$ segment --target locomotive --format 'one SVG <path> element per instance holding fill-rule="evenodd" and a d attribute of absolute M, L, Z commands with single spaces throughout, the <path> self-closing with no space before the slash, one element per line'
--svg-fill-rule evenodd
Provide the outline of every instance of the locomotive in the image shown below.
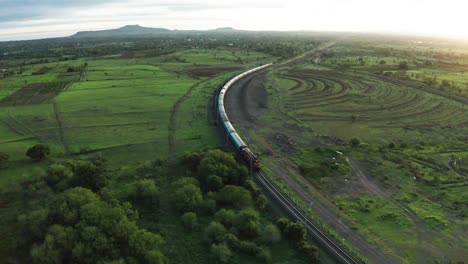
<path fill-rule="evenodd" d="M 255 68 L 240 74 L 228 81 L 221 89 L 218 96 L 218 114 L 224 129 L 229 139 L 235 147 L 237 151 L 240 155 L 246 162 L 252 170 L 256 171 L 260 171 L 260 161 L 248 147 L 242 139 L 237 133 L 229 119 L 226 113 L 224 105 L 224 97 L 227 91 L 235 82 L 252 73 L 263 69 L 272 65 L 273 64 L 268 64 Z"/>

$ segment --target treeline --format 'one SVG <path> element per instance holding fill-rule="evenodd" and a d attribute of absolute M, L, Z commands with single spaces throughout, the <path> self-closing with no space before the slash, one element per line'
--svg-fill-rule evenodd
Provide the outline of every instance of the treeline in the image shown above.
<path fill-rule="evenodd" d="M 43 59 L 47 58 L 76 59 L 86 57 L 97 57 L 125 52 L 150 51 L 149 55 L 155 56 L 167 54 L 178 50 L 190 48 L 220 48 L 225 47 L 247 49 L 266 53 L 276 57 L 287 58 L 294 56 L 312 48 L 321 42 L 335 37 L 330 35 L 322 36 L 307 33 L 265 32 L 234 31 L 230 32 L 190 31 L 177 33 L 150 36 L 146 35 L 128 37 L 80 38 L 59 38 L 23 41 L 0 42 L 0 60 L 25 59 Z"/>

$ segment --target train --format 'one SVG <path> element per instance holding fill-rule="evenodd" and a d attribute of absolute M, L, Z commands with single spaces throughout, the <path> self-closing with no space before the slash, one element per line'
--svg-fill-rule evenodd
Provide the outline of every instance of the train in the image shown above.
<path fill-rule="evenodd" d="M 224 101 L 225 96 L 229 88 L 237 81 L 250 74 L 271 66 L 273 64 L 269 63 L 252 69 L 242 73 L 229 80 L 221 89 L 218 94 L 218 114 L 220 121 L 227 136 L 229 141 L 233 144 L 236 149 L 236 151 L 249 166 L 253 170 L 258 172 L 261 168 L 260 165 L 260 161 L 254 154 L 247 145 L 238 134 L 234 128 L 227 115 L 225 110 Z"/>

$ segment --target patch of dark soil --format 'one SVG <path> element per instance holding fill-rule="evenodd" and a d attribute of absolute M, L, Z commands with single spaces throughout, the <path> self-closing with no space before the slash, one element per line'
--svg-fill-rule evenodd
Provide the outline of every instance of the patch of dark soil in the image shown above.
<path fill-rule="evenodd" d="M 279 133 L 276 133 L 273 138 L 274 143 L 281 148 L 282 151 L 287 152 L 291 152 L 295 150 L 297 146 L 297 142 L 288 137 L 287 135 Z"/>
<path fill-rule="evenodd" d="M 133 53 L 135 52 L 123 52 L 120 57 L 120 59 L 133 59 L 135 54 Z"/>
<path fill-rule="evenodd" d="M 26 85 L 14 93 L 0 100 L 0 106 L 10 106 L 25 105 L 40 104 L 45 103 L 50 101 L 64 89 L 68 84 L 67 82 L 56 82 L 52 83 L 42 83 Z"/>
<path fill-rule="evenodd" d="M 44 67 L 32 73 L 32 75 L 41 75 L 46 73 L 50 71 L 52 69 L 50 68 Z"/>

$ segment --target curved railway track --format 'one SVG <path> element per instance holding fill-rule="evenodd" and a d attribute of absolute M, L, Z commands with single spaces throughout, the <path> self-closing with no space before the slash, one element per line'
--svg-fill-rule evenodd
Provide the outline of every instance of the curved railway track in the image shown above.
<path fill-rule="evenodd" d="M 337 262 L 342 263 L 360 263 L 355 259 L 344 249 L 327 234 L 307 218 L 306 213 L 300 209 L 287 197 L 261 172 L 258 172 L 253 174 L 254 179 L 269 193 L 270 197 L 274 199 L 276 203 L 282 207 L 292 218 L 303 223 L 307 229 L 310 236 L 314 238 L 320 245 L 334 257 Z M 227 135 L 240 138 L 236 132 L 226 113 L 224 106 L 224 96 L 229 88 L 237 81 L 250 74 L 264 69 L 271 65 L 265 65 L 241 74 L 228 81 L 226 85 L 221 89 L 218 95 L 218 115 L 223 121 L 229 123 L 224 125 Z M 231 141 L 236 142 L 237 138 L 235 138 Z"/>

